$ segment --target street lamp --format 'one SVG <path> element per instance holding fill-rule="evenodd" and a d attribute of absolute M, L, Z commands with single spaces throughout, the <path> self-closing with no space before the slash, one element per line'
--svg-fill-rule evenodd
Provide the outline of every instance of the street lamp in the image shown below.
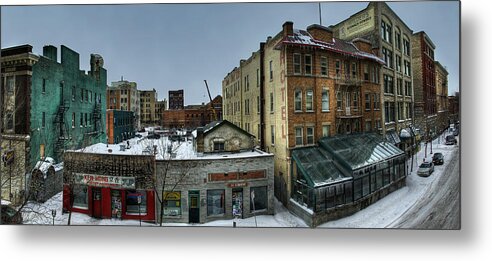
<path fill-rule="evenodd" d="M 55 225 L 54 221 L 55 222 L 56 213 L 56 209 L 52 209 L 51 214 L 52 212 L 53 222 L 53 227 Z"/>

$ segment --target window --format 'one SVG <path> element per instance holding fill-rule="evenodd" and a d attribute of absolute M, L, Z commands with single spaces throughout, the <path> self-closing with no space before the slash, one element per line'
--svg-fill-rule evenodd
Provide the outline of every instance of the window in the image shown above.
<path fill-rule="evenodd" d="M 164 192 L 163 198 L 164 208 L 163 210 L 164 216 L 180 216 L 181 214 L 181 192 L 179 191 L 174 191 L 170 192 Z"/>
<path fill-rule="evenodd" d="M 75 86 L 72 86 L 72 101 L 75 101 L 76 91 L 76 90 Z"/>
<path fill-rule="evenodd" d="M 322 128 L 322 136 L 325 137 L 329 137 L 330 135 L 330 125 L 323 125 Z"/>
<path fill-rule="evenodd" d="M 217 190 L 207 190 L 207 215 L 221 215 L 225 213 L 225 190 L 221 190 L 219 189 Z"/>
<path fill-rule="evenodd" d="M 245 115 L 249 115 L 250 114 L 249 111 L 250 111 L 249 108 L 249 99 L 245 99 Z"/>
<path fill-rule="evenodd" d="M 81 88 L 80 91 L 81 91 L 80 95 L 81 93 L 81 97 L 80 97 L 82 102 L 83 100 L 84 102 L 84 89 Z"/>
<path fill-rule="evenodd" d="M 342 108 L 342 96 L 341 92 L 337 92 L 336 94 L 337 102 L 337 110 L 341 110 Z"/>
<path fill-rule="evenodd" d="M 7 92 L 11 93 L 14 92 L 14 87 L 15 85 L 14 80 L 14 76 L 7 76 L 6 79 L 6 86 Z"/>
<path fill-rule="evenodd" d="M 381 128 L 381 120 L 376 120 L 376 127 L 375 125 L 376 130 L 380 130 Z"/>
<path fill-rule="evenodd" d="M 393 55 L 392 51 L 389 50 L 383 47 L 382 50 L 383 58 L 385 62 L 387 67 L 392 68 L 393 68 Z"/>
<path fill-rule="evenodd" d="M 260 85 L 260 71 L 261 70 L 257 69 L 256 74 L 256 79 L 257 87 L 261 86 Z"/>
<path fill-rule="evenodd" d="M 250 211 L 264 210 L 268 208 L 268 199 L 267 186 L 263 186 L 261 187 L 251 187 L 250 190 L 251 197 Z"/>
<path fill-rule="evenodd" d="M 274 98 L 273 93 L 270 93 L 270 112 L 273 113 L 274 111 Z"/>
<path fill-rule="evenodd" d="M 356 63 L 352 63 L 351 72 L 352 74 L 351 75 L 354 80 L 357 76 L 357 68 Z"/>
<path fill-rule="evenodd" d="M 307 75 L 311 75 L 312 73 L 312 59 L 311 55 L 305 55 L 305 74 Z"/>
<path fill-rule="evenodd" d="M 321 96 L 322 102 L 322 111 L 329 111 L 329 90 L 325 89 L 323 89 L 322 92 L 322 98 Z"/>
<path fill-rule="evenodd" d="M 45 112 L 42 112 L 42 126 L 40 127 L 45 128 L 46 126 L 46 116 Z"/>
<path fill-rule="evenodd" d="M 214 146 L 214 152 L 220 152 L 224 151 L 225 146 L 225 142 L 223 141 L 215 141 L 213 142 Z"/>
<path fill-rule="evenodd" d="M 393 94 L 394 92 L 394 88 L 393 77 L 385 74 L 384 76 L 383 74 L 384 85 L 384 89 L 385 93 Z"/>
<path fill-rule="evenodd" d="M 353 108 L 354 110 L 358 110 L 358 100 L 359 92 L 354 92 L 353 95 Z"/>
<path fill-rule="evenodd" d="M 294 73 L 295 74 L 301 74 L 301 54 L 297 53 L 294 53 L 293 56 Z"/>
<path fill-rule="evenodd" d="M 405 39 L 403 39 L 403 51 L 405 55 L 410 56 L 410 44 L 409 40 Z"/>
<path fill-rule="evenodd" d="M 398 120 L 402 120 L 404 119 L 403 112 L 403 102 L 398 102 L 397 114 L 397 118 Z"/>
<path fill-rule="evenodd" d="M 88 207 L 88 188 L 86 185 L 82 185 L 74 184 L 73 189 L 73 207 L 87 209 Z"/>
<path fill-rule="evenodd" d="M 83 125 L 83 113 L 80 113 L 80 127 L 84 126 Z"/>
<path fill-rule="evenodd" d="M 298 145 L 303 145 L 303 138 L 302 127 L 296 127 L 295 130 L 295 143 L 296 147 Z"/>
<path fill-rule="evenodd" d="M 370 95 L 371 94 L 367 93 L 365 95 L 365 109 L 366 111 L 370 110 Z"/>
<path fill-rule="evenodd" d="M 323 76 L 327 76 L 328 74 L 328 61 L 327 57 L 323 56 L 322 55 L 320 61 L 321 75 Z"/>
<path fill-rule="evenodd" d="M 401 34 L 398 29 L 397 27 L 395 30 L 395 41 L 396 49 L 401 50 Z"/>
<path fill-rule="evenodd" d="M 411 82 L 407 81 L 405 81 L 405 95 L 407 96 L 411 96 Z"/>
<path fill-rule="evenodd" d="M 142 190 L 127 190 L 126 193 L 126 210 L 127 214 L 145 214 L 147 211 L 147 195 L 146 191 Z M 139 197 L 140 199 L 140 204 L 139 201 Z"/>
<path fill-rule="evenodd" d="M 363 71 L 364 69 L 364 79 L 365 81 L 369 81 L 369 66 L 368 64 L 364 64 L 363 69 L 364 67 Z"/>
<path fill-rule="evenodd" d="M 244 91 L 249 91 L 249 75 L 246 75 L 245 79 L 245 83 L 246 89 L 245 87 L 246 90 Z"/>
<path fill-rule="evenodd" d="M 401 79 L 397 79 L 397 94 L 399 95 L 403 95 L 403 80 Z"/>
<path fill-rule="evenodd" d="M 75 128 L 75 120 L 76 122 L 75 116 L 75 112 L 72 112 L 72 123 L 71 121 L 72 125 L 72 128 Z"/>
<path fill-rule="evenodd" d="M 91 104 L 93 100 L 92 97 L 92 91 L 89 91 L 90 100 Z"/>
<path fill-rule="evenodd" d="M 306 111 L 313 111 L 313 92 L 312 90 L 308 90 L 307 92 L 306 90 Z"/>
<path fill-rule="evenodd" d="M 391 122 L 395 122 L 395 103 L 393 102 L 385 102 L 385 122 L 387 123 Z"/>
<path fill-rule="evenodd" d="M 373 105 L 374 109 L 373 107 L 374 110 L 379 110 L 380 108 L 380 95 L 379 93 L 375 93 L 374 96 L 374 107 Z"/>
<path fill-rule="evenodd" d="M 408 76 L 412 75 L 411 74 L 411 67 L 410 62 L 405 60 L 404 63 L 404 74 Z"/>
<path fill-rule="evenodd" d="M 386 21 L 381 21 L 381 35 L 382 39 L 390 43 L 392 43 L 392 28 L 390 24 L 385 22 Z"/>
<path fill-rule="evenodd" d="M 294 101 L 295 107 L 295 111 L 302 111 L 302 91 L 300 90 L 296 90 L 295 93 L 295 103 Z"/>
<path fill-rule="evenodd" d="M 7 112 L 6 115 L 6 129 L 8 130 L 12 130 L 13 128 L 13 116 L 12 112 Z"/>
<path fill-rule="evenodd" d="M 307 134 L 307 144 L 314 144 L 314 127 L 308 127 L 306 128 Z"/>
<path fill-rule="evenodd" d="M 396 70 L 399 72 L 403 71 L 401 69 L 401 56 L 397 55 L 395 55 L 396 61 Z"/>
<path fill-rule="evenodd" d="M 46 79 L 43 78 L 42 81 L 42 93 L 44 94 L 46 91 Z"/>
<path fill-rule="evenodd" d="M 273 125 L 271 125 L 271 145 L 274 145 L 275 143 L 275 126 Z"/>
<path fill-rule="evenodd" d="M 273 79 L 273 61 L 269 61 L 269 73 L 270 81 L 274 80 Z"/>
<path fill-rule="evenodd" d="M 336 60 L 335 65 L 335 70 L 337 79 L 339 76 L 340 78 L 340 65 L 341 67 L 340 62 L 339 60 Z"/>

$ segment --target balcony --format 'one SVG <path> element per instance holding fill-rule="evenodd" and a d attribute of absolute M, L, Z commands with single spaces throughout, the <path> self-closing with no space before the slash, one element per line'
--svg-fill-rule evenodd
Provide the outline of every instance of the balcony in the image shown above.
<path fill-rule="evenodd" d="M 352 118 L 358 118 L 362 117 L 362 109 L 359 107 L 344 107 L 340 110 L 341 109 L 336 110 L 336 118 L 343 118 L 347 119 Z"/>
<path fill-rule="evenodd" d="M 356 76 L 354 76 L 347 74 L 339 74 L 335 75 L 335 82 L 337 85 L 356 86 L 361 86 L 362 84 L 362 82 L 360 78 Z"/>

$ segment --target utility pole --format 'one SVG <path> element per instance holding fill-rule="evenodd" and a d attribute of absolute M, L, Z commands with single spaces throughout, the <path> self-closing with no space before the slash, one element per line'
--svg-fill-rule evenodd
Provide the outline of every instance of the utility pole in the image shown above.
<path fill-rule="evenodd" d="M 322 25 L 321 9 L 321 4 L 322 3 L 318 2 L 319 12 L 319 18 L 320 20 L 319 24 Z"/>

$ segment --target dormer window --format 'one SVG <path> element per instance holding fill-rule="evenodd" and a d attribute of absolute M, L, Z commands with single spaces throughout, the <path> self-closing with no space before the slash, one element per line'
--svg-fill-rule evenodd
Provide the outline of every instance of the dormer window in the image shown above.
<path fill-rule="evenodd" d="M 222 140 L 217 140 L 213 142 L 214 146 L 214 152 L 223 152 L 225 149 L 225 142 Z"/>

